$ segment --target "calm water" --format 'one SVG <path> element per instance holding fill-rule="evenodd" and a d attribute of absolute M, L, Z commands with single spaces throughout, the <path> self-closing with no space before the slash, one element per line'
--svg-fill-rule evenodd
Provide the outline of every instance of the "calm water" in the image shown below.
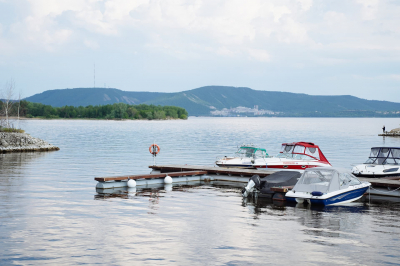
<path fill-rule="evenodd" d="M 81 121 L 37 120 L 21 121 L 20 126 L 33 136 L 41 138 L 60 147 L 59 152 L 0 154 L 0 265 L 39 265 L 82 264 L 129 265 L 144 264 L 155 265 L 223 265 L 264 264 L 355 265 L 400 264 L 400 203 L 392 201 L 373 201 L 369 204 L 356 203 L 351 206 L 325 208 L 280 206 L 268 201 L 243 201 L 239 188 L 232 186 L 219 186 L 190 184 L 175 186 L 171 191 L 162 187 L 141 189 L 134 191 L 122 190 L 107 194 L 96 193 L 94 176 L 103 176 L 148 173 L 153 160 L 147 148 L 154 141 L 162 147 L 156 164 L 188 164 L 213 165 L 216 157 L 234 154 L 239 143 L 253 143 L 266 148 L 270 154 L 278 154 L 281 142 L 310 141 L 319 145 L 327 158 L 335 166 L 350 168 L 351 164 L 365 162 L 372 146 L 400 146 L 400 138 L 383 138 L 377 136 L 384 124 L 387 129 L 399 127 L 400 119 L 244 118 L 191 118 L 186 121 Z"/>

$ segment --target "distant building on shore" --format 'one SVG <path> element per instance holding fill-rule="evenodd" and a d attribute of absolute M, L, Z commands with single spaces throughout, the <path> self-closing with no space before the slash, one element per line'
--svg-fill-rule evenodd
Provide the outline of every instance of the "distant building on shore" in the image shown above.
<path fill-rule="evenodd" d="M 233 108 L 227 109 L 229 108 L 223 108 L 222 110 L 218 110 L 214 107 L 210 107 L 211 109 L 215 109 L 216 110 L 210 111 L 211 115 L 216 116 L 245 116 L 249 115 L 253 116 L 274 115 L 280 114 L 283 112 L 275 112 L 270 110 L 258 109 L 258 105 L 254 105 L 254 108 L 251 108 L 240 106 Z"/>

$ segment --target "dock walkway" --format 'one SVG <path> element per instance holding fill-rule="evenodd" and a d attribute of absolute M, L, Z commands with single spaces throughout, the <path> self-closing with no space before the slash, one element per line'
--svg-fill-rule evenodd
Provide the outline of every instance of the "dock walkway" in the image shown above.
<path fill-rule="evenodd" d="M 97 188 L 105 189 L 109 188 L 122 187 L 126 186 L 129 179 L 134 179 L 146 185 L 151 184 L 162 184 L 164 179 L 167 174 L 173 178 L 173 182 L 202 181 L 223 181 L 247 183 L 250 177 L 254 175 L 258 175 L 261 177 L 265 177 L 278 171 L 282 171 L 282 169 L 271 169 L 263 170 L 239 168 L 228 168 L 207 166 L 187 165 L 154 165 L 148 167 L 154 170 L 162 172 L 142 175 L 131 175 L 111 177 L 96 177 L 95 180 L 98 181 Z M 366 181 L 372 184 L 370 191 L 371 194 L 380 195 L 400 197 L 400 175 L 397 180 L 395 176 L 390 179 L 380 178 L 359 178 L 360 181 Z"/>
<path fill-rule="evenodd" d="M 248 178 L 254 175 L 259 175 L 260 177 L 264 177 L 269 175 L 277 171 L 282 171 L 282 169 L 276 169 L 260 170 L 252 169 L 230 168 L 216 167 L 204 166 L 182 165 L 158 165 L 154 166 L 148 166 L 154 170 L 158 170 L 163 173 L 171 171 L 207 171 L 207 174 L 221 175 L 213 180 L 226 181 L 234 181 L 248 182 Z M 390 179 L 380 178 L 357 178 L 361 181 L 371 182 L 371 187 L 370 194 L 380 195 L 400 197 L 400 175 L 397 180 L 396 177 L 391 177 Z M 235 176 L 241 176 L 241 181 L 237 177 L 235 181 L 231 179 Z"/>
<path fill-rule="evenodd" d="M 154 165 L 148 167 L 154 170 L 158 170 L 162 173 L 170 172 L 189 171 L 207 171 L 207 174 L 224 175 L 233 176 L 250 177 L 256 174 L 260 176 L 260 177 L 264 177 L 270 175 L 278 170 L 260 170 L 244 168 L 232 168 L 216 167 L 206 166 L 184 165 Z"/>
<path fill-rule="evenodd" d="M 378 136 L 384 136 L 387 137 L 385 136 L 394 137 L 400 137 L 400 134 L 398 133 L 390 133 L 389 132 L 382 134 L 378 134 Z"/>

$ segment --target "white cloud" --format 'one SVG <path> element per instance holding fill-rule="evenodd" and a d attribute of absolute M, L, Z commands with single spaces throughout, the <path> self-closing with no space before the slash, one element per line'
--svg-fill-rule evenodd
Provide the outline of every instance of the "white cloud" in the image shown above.
<path fill-rule="evenodd" d="M 252 66 L 277 66 L 288 71 L 327 68 L 339 81 L 343 68 L 351 66 L 354 72 L 346 74 L 348 78 L 352 75 L 369 76 L 355 71 L 366 66 L 377 71 L 376 76 L 397 82 L 396 75 L 392 76 L 390 69 L 398 67 L 400 59 L 400 5 L 395 1 L 373 0 L 356 0 L 327 2 L 323 0 L 113 0 L 19 0 L 19 5 L 12 1 L 1 1 L 1 6 L 8 6 L 8 10 L 17 10 L 15 16 L 1 21 L 0 32 L 0 53 L 10 58 L 41 53 L 42 59 L 49 53 L 52 58 L 69 53 L 79 53 L 98 58 L 114 52 L 119 56 L 112 59 L 119 63 L 137 51 L 135 59 L 144 57 L 148 68 L 158 67 L 147 62 L 162 59 L 169 65 L 173 64 L 194 70 L 194 65 L 217 65 L 230 67 L 234 63 L 239 63 L 248 69 Z M 212 82 L 216 85 L 219 80 L 211 73 Z M 391 66 L 378 68 L 378 64 Z"/>
<path fill-rule="evenodd" d="M 149 0 L 126 1 L 124 1 L 126 0 L 109 0 L 104 3 L 105 9 L 104 13 L 105 17 L 108 21 L 122 21 L 122 22 L 126 20 L 130 17 L 130 12 L 136 9 L 141 6 L 149 3 Z"/>
<path fill-rule="evenodd" d="M 381 76 L 384 78 L 390 79 L 398 81 L 400 81 L 400 74 L 393 74 L 389 75 Z"/>
<path fill-rule="evenodd" d="M 363 6 L 361 11 L 362 17 L 365 20 L 372 20 L 376 18 L 379 7 L 379 0 L 356 0 L 357 3 Z"/>
<path fill-rule="evenodd" d="M 266 62 L 270 61 L 270 56 L 267 51 L 258 49 L 250 49 L 248 52 L 251 58 L 252 58 L 259 61 Z"/>
<path fill-rule="evenodd" d="M 84 43 L 86 47 L 93 49 L 97 49 L 99 48 L 99 44 L 95 41 L 91 40 L 84 40 Z"/>
<path fill-rule="evenodd" d="M 298 3 L 299 1 L 302 7 L 302 9 L 306 11 L 310 9 L 313 3 L 313 0 L 298 0 Z"/>
<path fill-rule="evenodd" d="M 48 50 L 54 50 L 72 40 L 81 38 L 84 45 L 92 48 L 86 41 L 86 33 L 103 36 L 113 36 L 127 34 L 131 31 L 139 31 L 148 36 L 148 41 L 153 40 L 151 36 L 158 35 L 157 42 L 161 42 L 169 48 L 175 42 L 167 32 L 175 31 L 174 38 L 178 37 L 182 42 L 188 44 L 200 36 L 208 47 L 204 47 L 204 51 L 214 51 L 218 55 L 227 47 L 237 55 L 244 54 L 260 45 L 259 40 L 270 42 L 299 43 L 308 41 L 307 29 L 299 19 L 299 15 L 309 10 L 312 5 L 312 0 L 277 1 L 250 0 L 246 1 L 239 0 L 221 1 L 216 2 L 211 0 L 139 0 L 135 1 L 125 0 L 73 0 L 69 1 L 47 0 L 26 0 L 30 4 L 31 10 L 25 18 L 10 25 L 13 32 L 25 41 Z M 161 47 L 156 43 L 147 43 L 147 47 Z"/>
<path fill-rule="evenodd" d="M 152 40 L 151 35 L 159 35 L 158 41 L 164 42 L 168 47 L 173 41 L 167 34 L 173 30 L 174 38 L 178 37 L 184 43 L 194 43 L 199 36 L 209 48 L 204 49 L 219 54 L 227 47 L 231 50 L 244 52 L 262 46 L 281 43 L 292 44 L 304 44 L 311 47 L 317 44 L 324 46 L 340 43 L 350 46 L 369 45 L 391 47 L 398 46 L 398 38 L 391 35 L 400 33 L 398 13 L 399 7 L 377 0 L 355 0 L 354 10 L 340 7 L 340 2 L 334 10 L 328 10 L 321 16 L 315 16 L 314 4 L 313 0 L 273 0 L 269 1 L 255 0 L 219 0 L 135 0 L 72 0 L 68 1 L 50 0 L 27 0 L 31 9 L 27 16 L 11 25 L 15 34 L 19 33 L 22 39 L 39 43 L 43 42 L 44 47 L 62 45 L 74 38 L 85 45 L 86 33 L 113 38 L 113 36 L 128 34 L 133 31 L 138 31 L 149 37 L 148 41 Z M 385 42 L 371 36 L 379 32 L 388 34 Z M 318 1 L 317 6 L 323 11 L 324 2 Z M 372 24 L 364 25 L 362 20 L 369 20 Z M 154 44 L 147 44 L 148 47 L 158 47 Z M 372 41 L 361 41 L 366 38 Z M 360 14 L 357 18 L 357 8 Z M 235 52 L 236 55 L 244 54 Z"/>
<path fill-rule="evenodd" d="M 357 79 L 368 80 L 387 80 L 400 81 L 400 74 L 388 74 L 386 75 L 381 75 L 369 76 L 357 75 L 353 75 L 353 78 Z"/>

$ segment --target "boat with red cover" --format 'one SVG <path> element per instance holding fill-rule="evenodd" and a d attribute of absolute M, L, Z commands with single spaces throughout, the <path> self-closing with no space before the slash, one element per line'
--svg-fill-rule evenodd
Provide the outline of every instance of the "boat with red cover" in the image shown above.
<path fill-rule="evenodd" d="M 280 152 L 277 156 L 273 157 L 265 158 L 265 164 L 258 164 L 253 167 L 260 168 L 267 168 L 290 169 L 294 169 L 303 170 L 308 168 L 319 167 L 330 167 L 331 165 L 322 152 L 319 147 L 313 143 L 309 142 L 295 142 L 291 143 L 283 143 Z"/>

